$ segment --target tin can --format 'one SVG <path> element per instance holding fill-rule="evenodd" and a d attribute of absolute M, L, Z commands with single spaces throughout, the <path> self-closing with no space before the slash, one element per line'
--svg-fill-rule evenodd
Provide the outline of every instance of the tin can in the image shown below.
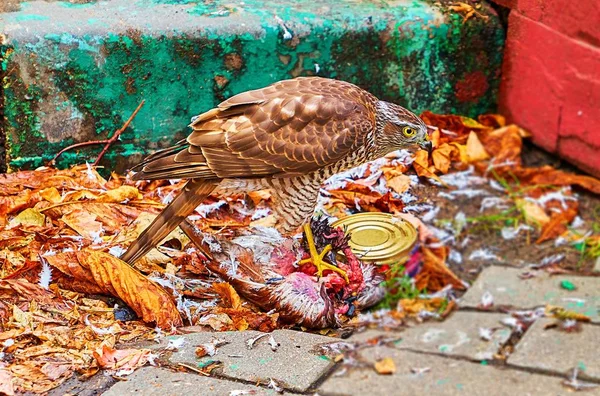
<path fill-rule="evenodd" d="M 387 213 L 371 212 L 349 215 L 332 223 L 332 227 L 342 227 L 351 237 L 349 244 L 355 255 L 361 260 L 378 264 L 405 263 L 408 259 L 411 251 L 417 240 L 418 235 L 414 226 L 408 222 Z"/>

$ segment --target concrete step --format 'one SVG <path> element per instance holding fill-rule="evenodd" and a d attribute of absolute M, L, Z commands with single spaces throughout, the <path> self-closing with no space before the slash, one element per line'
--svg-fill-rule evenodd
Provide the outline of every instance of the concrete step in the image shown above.
<path fill-rule="evenodd" d="M 382 98 L 402 104 L 417 112 L 427 109 L 471 115 L 493 110 L 495 106 L 504 38 L 504 32 L 495 11 L 485 2 L 479 2 L 478 14 L 463 22 L 463 17 L 440 4 L 422 0 L 357 1 L 311 0 L 279 1 L 123 0 L 81 1 L 52 1 L 10 2 L 11 6 L 0 6 L 0 32 L 0 68 L 5 119 L 0 122 L 0 128 L 7 138 L 7 162 L 12 169 L 39 167 L 67 144 L 107 137 L 122 125 L 143 98 L 147 102 L 132 124 L 122 136 L 122 143 L 111 150 L 103 164 L 120 171 L 147 153 L 184 137 L 191 117 L 209 109 L 233 94 L 267 85 L 278 80 L 299 76 L 316 75 L 352 81 Z M 60 166 L 94 159 L 100 148 L 65 154 Z"/>

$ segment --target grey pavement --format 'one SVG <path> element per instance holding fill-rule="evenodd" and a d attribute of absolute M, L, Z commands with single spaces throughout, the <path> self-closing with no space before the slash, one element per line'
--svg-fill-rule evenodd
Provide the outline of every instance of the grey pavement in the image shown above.
<path fill-rule="evenodd" d="M 600 381 L 600 355 L 599 351 L 600 333 L 600 326 L 581 323 L 580 330 L 569 332 L 556 328 L 544 329 L 548 325 L 556 321 L 549 318 L 543 318 L 534 323 L 517 345 L 514 352 L 508 359 L 508 365 L 530 369 L 541 370 L 564 375 L 568 374 L 575 368 L 579 368 L 580 378 L 590 378 Z"/>
<path fill-rule="evenodd" d="M 219 396 L 230 395 L 234 396 L 249 395 L 278 395 L 277 391 L 270 389 L 260 388 L 252 385 L 228 381 L 224 381 L 214 378 L 191 373 L 171 371 L 167 369 L 152 367 L 144 367 L 129 376 L 128 380 L 119 382 L 102 395 L 109 396 L 121 396 L 131 394 L 141 394 L 145 396 L 197 395 L 210 396 Z"/>
<path fill-rule="evenodd" d="M 475 360 L 485 360 L 492 359 L 504 343 L 510 338 L 511 330 L 500 322 L 508 315 L 492 313 L 462 312 L 456 312 L 443 322 L 430 322 L 425 326 L 418 325 L 408 329 L 401 333 L 402 341 L 396 344 L 398 348 L 422 352 L 438 353 Z M 480 330 L 489 333 L 489 337 L 480 335 Z"/>
<path fill-rule="evenodd" d="M 213 361 L 218 361 L 222 363 L 222 367 L 216 374 L 229 378 L 257 383 L 266 383 L 273 379 L 284 385 L 288 389 L 296 391 L 306 391 L 332 368 L 333 362 L 317 351 L 318 345 L 333 342 L 332 338 L 307 333 L 288 330 L 277 330 L 272 333 L 256 341 L 252 349 L 248 348 L 247 342 L 262 333 L 254 331 L 214 333 L 198 333 L 182 336 L 185 340 L 182 347 L 169 358 L 169 362 L 174 364 L 183 363 L 196 367 L 203 367 Z M 210 342 L 215 339 L 221 339 L 229 343 L 218 348 L 215 356 L 196 357 L 195 349 L 199 345 Z M 269 342 L 270 335 L 279 345 L 274 351 Z"/>
<path fill-rule="evenodd" d="M 342 376 L 332 375 L 319 389 L 319 395 L 460 395 L 547 395 L 566 394 L 560 386 L 560 378 L 550 377 L 514 370 L 507 370 L 470 362 L 382 347 L 365 350 L 362 356 L 371 362 L 386 357 L 391 357 L 396 365 L 396 373 L 388 376 L 378 375 L 373 369 L 355 369 Z"/>
<path fill-rule="evenodd" d="M 600 360 L 598 345 L 600 339 L 600 326 L 595 323 L 580 324 L 577 331 L 568 332 L 557 328 L 547 328 L 556 321 L 552 318 L 540 318 L 522 333 L 516 332 L 502 324 L 510 315 L 499 311 L 506 308 L 521 310 L 548 305 L 556 305 L 589 315 L 597 323 L 600 297 L 600 278 L 576 276 L 552 276 L 540 271 L 531 280 L 518 277 L 523 270 L 498 266 L 485 269 L 459 303 L 459 309 L 443 321 L 430 320 L 423 323 L 410 325 L 400 331 L 373 329 L 354 334 L 345 340 L 289 330 L 278 330 L 257 340 L 250 350 L 247 341 L 263 334 L 255 331 L 214 333 L 194 333 L 170 338 L 170 342 L 185 339 L 178 350 L 166 352 L 167 339 L 157 347 L 171 369 L 182 369 L 180 363 L 199 369 L 217 361 L 221 364 L 208 377 L 192 372 L 177 372 L 163 368 L 144 368 L 129 376 L 128 381 L 116 383 L 106 394 L 112 396 L 133 393 L 171 395 L 203 394 L 210 395 L 270 395 L 276 392 L 267 385 L 272 379 L 289 394 L 350 395 L 543 395 L 569 395 L 575 390 L 564 384 L 575 367 L 580 373 L 575 385 L 580 386 L 582 381 L 587 381 L 585 394 L 600 394 Z M 213 356 L 196 357 L 196 347 L 217 340 L 227 341 L 227 345 L 219 346 Z M 383 375 L 375 370 L 374 363 L 386 358 L 393 360 L 395 367 L 393 374 Z M 343 353 L 343 358 L 331 359 L 340 353 L 335 351 L 327 357 L 320 352 L 325 344 L 341 345 L 351 350 Z M 486 291 L 492 294 L 495 303 L 491 308 L 480 308 L 481 298 Z M 576 290 L 568 291 L 559 285 L 565 279 L 576 285 Z M 385 346 L 371 341 L 376 337 L 386 339 Z M 270 335 L 277 345 L 271 346 Z M 507 353 L 506 361 L 499 357 Z"/>
<path fill-rule="evenodd" d="M 521 308 L 534 308 L 539 306 L 552 305 L 558 306 L 590 316 L 594 322 L 600 323 L 600 277 L 592 277 L 557 275 L 553 276 L 543 271 L 538 271 L 535 277 L 528 279 L 522 279 L 518 277 L 526 270 L 497 266 L 492 266 L 483 270 L 476 281 L 461 299 L 460 306 L 466 308 L 476 308 L 480 305 L 482 297 L 486 291 L 492 295 L 495 307 L 502 306 L 511 306 Z M 572 292 L 561 287 L 562 281 L 568 281 L 574 284 L 576 288 Z"/>

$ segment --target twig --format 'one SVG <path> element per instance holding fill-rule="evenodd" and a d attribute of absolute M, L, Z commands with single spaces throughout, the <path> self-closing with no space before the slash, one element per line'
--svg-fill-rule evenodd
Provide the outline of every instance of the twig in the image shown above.
<path fill-rule="evenodd" d="M 126 122 L 125 122 L 121 128 L 117 130 L 111 138 L 102 140 L 97 140 L 77 143 L 69 146 L 63 149 L 57 153 L 50 163 L 54 164 L 57 159 L 65 152 L 72 149 L 86 146 L 91 145 L 104 144 L 104 147 L 94 162 L 92 166 L 97 166 L 100 161 L 111 145 L 118 140 L 119 137 L 122 133 L 129 125 L 143 106 L 146 100 L 142 100 L 135 110 Z"/>

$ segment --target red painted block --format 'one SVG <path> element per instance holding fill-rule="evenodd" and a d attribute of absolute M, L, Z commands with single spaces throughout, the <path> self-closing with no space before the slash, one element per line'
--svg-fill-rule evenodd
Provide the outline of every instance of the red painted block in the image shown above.
<path fill-rule="evenodd" d="M 534 142 L 548 151 L 555 152 L 585 169 L 600 176 L 600 126 L 598 122 L 600 118 L 600 49 L 576 39 L 571 38 L 523 15 L 517 11 L 512 11 L 509 17 L 509 24 L 500 94 L 500 109 L 510 120 L 521 125 L 532 132 Z"/>
<path fill-rule="evenodd" d="M 595 46 L 600 46 L 600 4 L 598 0 L 581 0 L 577 1 L 567 0 L 516 0 L 516 7 L 509 7 L 514 10 L 518 10 L 523 15 L 541 23 L 553 29 L 570 37 L 578 39 Z"/>
<path fill-rule="evenodd" d="M 562 95 L 562 83 L 556 79 L 564 62 L 560 52 L 553 48 L 559 46 L 552 42 L 556 39 L 553 32 L 513 11 L 509 17 L 509 27 L 505 49 L 499 103 L 500 109 L 509 119 L 534 133 L 534 141 L 546 150 L 554 152 L 557 146 L 558 132 Z"/>

